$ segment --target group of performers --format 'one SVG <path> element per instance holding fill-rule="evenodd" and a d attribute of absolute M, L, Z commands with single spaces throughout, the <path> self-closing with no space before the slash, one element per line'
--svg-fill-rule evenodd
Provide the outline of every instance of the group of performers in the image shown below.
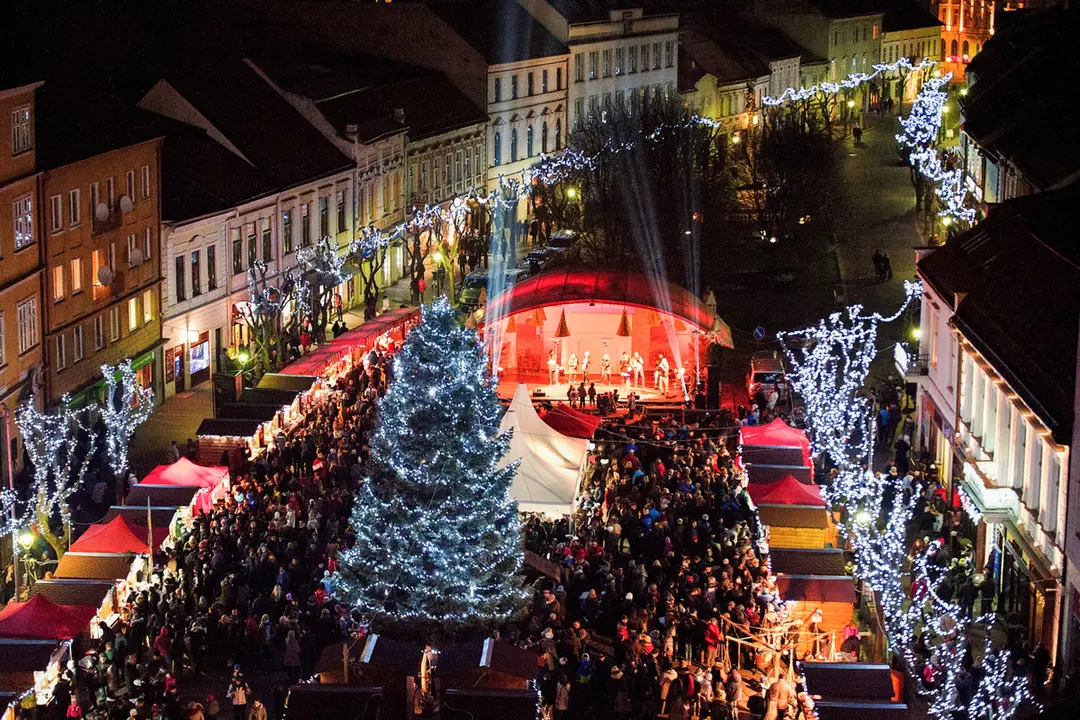
<path fill-rule="evenodd" d="M 644 360 L 640 353 L 636 351 L 632 356 L 624 350 L 619 360 L 618 372 L 626 388 L 645 388 L 645 377 Z M 567 360 L 566 373 L 566 381 L 573 384 L 579 380 L 589 383 L 592 366 L 591 351 L 585 350 L 580 362 L 576 352 L 572 352 Z M 671 369 L 670 363 L 664 355 L 660 354 L 653 373 L 654 389 L 665 395 L 669 392 Z M 556 350 L 552 349 L 547 360 L 549 385 L 559 385 L 563 368 L 558 361 Z M 600 384 L 612 385 L 612 359 L 606 349 L 599 362 Z M 681 375 L 682 371 L 681 366 L 677 372 Z"/>

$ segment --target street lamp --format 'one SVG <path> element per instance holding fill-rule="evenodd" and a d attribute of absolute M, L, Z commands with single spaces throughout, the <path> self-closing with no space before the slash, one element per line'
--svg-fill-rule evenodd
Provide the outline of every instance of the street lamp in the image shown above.
<path fill-rule="evenodd" d="M 918 327 L 913 327 L 911 331 L 911 336 L 912 334 L 913 339 L 918 340 L 921 338 L 921 329 Z"/>
<path fill-rule="evenodd" d="M 35 538 L 35 534 L 30 530 L 28 529 L 21 532 L 18 537 L 18 542 L 24 553 L 29 551 L 30 547 L 33 545 Z"/>
<path fill-rule="evenodd" d="M 573 187 L 569 187 L 566 191 L 566 196 L 571 199 L 574 199 L 577 195 L 577 189 Z"/>

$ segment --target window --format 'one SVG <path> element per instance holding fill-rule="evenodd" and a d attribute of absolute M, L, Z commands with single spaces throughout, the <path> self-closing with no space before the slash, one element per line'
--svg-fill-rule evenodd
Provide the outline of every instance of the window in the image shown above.
<path fill-rule="evenodd" d="M 176 300 L 178 303 L 186 300 L 185 262 L 183 255 L 177 255 L 175 258 L 175 274 L 174 279 L 176 291 Z"/>
<path fill-rule="evenodd" d="M 17 155 L 32 149 L 32 127 L 30 106 L 26 105 L 15 109 L 12 113 L 12 155 Z"/>
<path fill-rule="evenodd" d="M 78 325 L 74 328 L 73 337 L 73 358 L 74 362 L 78 362 L 84 358 L 84 334 L 82 325 Z"/>
<path fill-rule="evenodd" d="M 603 77 L 610 77 L 612 74 L 612 51 L 610 48 L 603 50 L 603 56 L 602 73 Z"/>
<path fill-rule="evenodd" d="M 951 47 L 950 55 L 954 57 L 958 55 L 958 39 L 952 39 L 950 49 Z"/>
<path fill-rule="evenodd" d="M 71 294 L 75 295 L 81 292 L 83 288 L 82 265 L 82 258 L 73 258 L 70 263 L 71 283 Z"/>
<path fill-rule="evenodd" d="M 116 268 L 116 243 L 114 242 L 109 245 L 109 268 L 115 272 Z"/>
<path fill-rule="evenodd" d="M 501 102 L 501 78 L 494 78 L 494 98 L 493 102 Z"/>
<path fill-rule="evenodd" d="M 67 364 L 66 353 L 66 335 L 61 334 L 55 338 L 56 359 L 57 371 L 65 369 Z"/>
<path fill-rule="evenodd" d="M 282 213 L 282 225 L 283 235 L 284 253 L 289 255 L 293 250 L 293 234 L 290 210 L 287 210 Z"/>
<path fill-rule="evenodd" d="M 575 68 L 575 82 L 583 82 L 585 78 L 585 74 L 584 53 L 577 53 L 574 58 Z"/>
<path fill-rule="evenodd" d="M 6 341 L 5 328 L 4 313 L 0 311 L 0 367 L 6 364 Z"/>
<path fill-rule="evenodd" d="M 99 315 L 94 318 L 94 346 L 95 350 L 99 350 L 103 348 L 105 343 L 104 326 L 104 319 L 103 315 Z"/>
<path fill-rule="evenodd" d="M 541 93 L 548 93 L 548 69 L 543 69 L 541 77 Z"/>
<path fill-rule="evenodd" d="M 328 207 L 329 197 L 319 197 L 319 228 L 320 238 L 329 236 L 329 205 Z"/>
<path fill-rule="evenodd" d="M 147 199 L 150 195 L 150 170 L 149 166 L 142 166 L 141 171 L 141 199 Z"/>
<path fill-rule="evenodd" d="M 872 40 L 879 40 L 879 27 L 876 23 L 872 27 Z"/>
<path fill-rule="evenodd" d="M 652 67 L 654 69 L 660 69 L 661 65 L 661 43 L 657 42 L 653 44 L 652 52 L 653 58 L 652 57 L 653 62 Z"/>
<path fill-rule="evenodd" d="M 244 272 L 243 259 L 243 245 L 239 229 L 235 228 L 232 231 L 232 262 L 234 275 Z"/>
<path fill-rule="evenodd" d="M 126 176 L 126 195 L 131 201 L 135 201 L 135 171 L 127 171 Z"/>
<path fill-rule="evenodd" d="M 969 55 L 969 42 L 965 39 L 962 44 L 962 54 L 966 59 Z"/>
<path fill-rule="evenodd" d="M 65 295 L 64 270 L 63 265 L 58 265 L 53 267 L 52 273 L 53 297 L 54 303 L 59 303 L 64 299 Z"/>
<path fill-rule="evenodd" d="M 511 75 L 511 99 L 516 99 L 518 96 L 518 78 L 516 74 Z"/>
<path fill-rule="evenodd" d="M 589 52 L 589 67 L 588 80 L 594 80 L 597 78 L 599 70 L 599 54 L 596 50 Z"/>
<path fill-rule="evenodd" d="M 575 122 L 579 123 L 583 122 L 584 108 L 584 98 L 576 98 L 574 108 L 574 116 Z"/>
<path fill-rule="evenodd" d="M 135 252 L 138 246 L 137 237 L 134 233 L 127 236 L 127 263 L 129 267 L 133 267 L 136 253 Z"/>
<path fill-rule="evenodd" d="M 216 271 L 216 247 L 212 245 L 206 248 L 207 282 L 207 287 L 210 291 L 215 290 L 217 286 Z"/>
<path fill-rule="evenodd" d="M 310 233 L 311 229 L 310 222 L 310 211 L 308 202 L 301 205 L 301 246 L 307 246 L 310 242 Z"/>
<path fill-rule="evenodd" d="M 106 266 L 105 253 L 104 249 L 99 249 L 92 252 L 92 286 L 101 288 L 102 284 L 99 277 L 100 275 L 100 268 Z M 94 299 L 98 299 L 96 295 Z"/>
<path fill-rule="evenodd" d="M 197 249 L 191 252 L 191 295 L 193 299 L 201 294 L 201 251 Z"/>
<path fill-rule="evenodd" d="M 625 71 L 625 49 L 621 47 L 615 48 L 615 62 L 614 71 L 615 75 L 622 75 Z"/>
<path fill-rule="evenodd" d="M 516 162 L 518 158 L 518 149 L 517 145 L 518 135 L 516 128 L 512 128 L 510 136 L 510 162 Z"/>
<path fill-rule="evenodd" d="M 145 228 L 143 231 L 143 262 L 150 262 L 152 255 L 152 232 L 150 228 Z"/>
<path fill-rule="evenodd" d="M 534 141 L 534 130 L 532 125 L 528 125 L 526 132 L 526 157 L 533 157 Z"/>
<path fill-rule="evenodd" d="M 151 290 L 145 290 L 142 296 L 143 324 L 149 324 L 153 319 L 153 296 Z"/>
<path fill-rule="evenodd" d="M 30 298 L 18 304 L 17 308 L 18 328 L 18 346 L 20 355 L 25 353 L 38 344 L 37 304 L 35 298 Z"/>
<path fill-rule="evenodd" d="M 51 221 L 51 229 L 54 234 L 63 230 L 63 204 L 61 195 L 57 195 L 50 198 Z"/>
<path fill-rule="evenodd" d="M 75 226 L 79 225 L 81 218 L 80 189 L 70 190 L 68 195 L 69 199 L 69 217 L 71 226 Z"/>
<path fill-rule="evenodd" d="M 600 104 L 599 106 L 600 99 L 598 95 L 592 95 L 589 99 L 589 115 L 593 117 L 598 116 L 600 109 Z"/>
<path fill-rule="evenodd" d="M 272 235 L 270 219 L 265 217 L 262 221 L 262 247 L 263 261 L 267 263 L 271 262 L 272 258 Z M 339 207 L 339 213 L 343 212 L 342 208 L 343 204 Z M 338 227 L 343 227 L 343 223 Z"/>
<path fill-rule="evenodd" d="M 534 72 L 527 72 L 527 95 L 531 97 L 534 93 Z"/>
<path fill-rule="evenodd" d="M 501 163 L 501 136 L 500 132 L 496 131 L 493 136 L 493 162 L 494 166 L 499 166 Z"/>
<path fill-rule="evenodd" d="M 561 149 L 562 131 L 561 118 L 556 118 L 555 143 L 555 150 L 557 151 Z"/>
<path fill-rule="evenodd" d="M 254 222 L 245 224 L 245 233 L 247 244 L 247 249 L 248 253 L 247 260 L 247 268 L 253 267 L 257 258 L 257 250 L 256 227 Z"/>
<path fill-rule="evenodd" d="M 95 216 L 97 206 L 100 202 L 100 191 L 98 183 L 92 183 L 90 187 L 89 208 L 89 214 L 92 220 Z"/>
<path fill-rule="evenodd" d="M 670 68 L 674 66 L 675 60 L 675 55 L 674 51 L 675 47 L 675 43 L 672 39 L 665 42 L 665 67 Z"/>
<path fill-rule="evenodd" d="M 137 329 L 139 325 L 138 299 L 135 297 L 131 297 L 128 302 L 128 323 L 129 333 Z"/>
<path fill-rule="evenodd" d="M 636 73 L 638 68 L 637 65 L 637 45 L 632 45 L 627 49 L 628 55 L 628 73 Z"/>
<path fill-rule="evenodd" d="M 14 246 L 16 251 L 28 247 L 34 243 L 32 198 L 29 194 L 14 200 L 13 205 Z"/>
<path fill-rule="evenodd" d="M 106 182 L 107 205 L 110 211 L 115 207 L 115 183 L 113 177 L 109 177 Z"/>
<path fill-rule="evenodd" d="M 562 67 L 558 67 L 556 70 L 556 90 L 561 90 L 563 85 L 562 74 Z"/>
<path fill-rule="evenodd" d="M 547 153 L 548 149 L 548 125 L 545 119 L 542 123 L 541 130 L 541 153 Z"/>
<path fill-rule="evenodd" d="M 339 191 L 336 196 L 337 223 L 336 232 L 341 233 L 346 231 L 346 212 L 345 195 L 344 191 Z M 269 234 L 269 222 L 267 219 L 265 232 Z"/>
<path fill-rule="evenodd" d="M 641 45 L 641 69 L 643 72 L 649 70 L 650 62 L 650 45 L 646 43 Z"/>

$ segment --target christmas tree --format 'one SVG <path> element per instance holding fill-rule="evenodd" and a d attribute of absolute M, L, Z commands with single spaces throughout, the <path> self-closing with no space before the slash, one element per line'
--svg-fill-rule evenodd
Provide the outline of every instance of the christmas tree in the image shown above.
<path fill-rule="evenodd" d="M 459 327 L 454 310 L 444 298 L 424 308 L 422 321 L 410 334 L 393 366 L 393 383 L 379 405 L 379 422 L 370 443 L 371 456 L 366 480 L 357 495 L 351 521 L 357 542 L 342 555 L 335 583 L 339 597 L 361 611 L 376 616 L 384 614 L 395 620 L 429 620 L 441 623 L 469 623 L 507 618 L 521 606 L 524 596 L 517 574 L 522 562 L 522 540 L 517 504 L 508 494 L 517 463 L 504 468 L 495 467 L 509 449 L 509 436 L 498 431 L 502 410 L 485 370 L 485 356 L 474 331 Z"/>

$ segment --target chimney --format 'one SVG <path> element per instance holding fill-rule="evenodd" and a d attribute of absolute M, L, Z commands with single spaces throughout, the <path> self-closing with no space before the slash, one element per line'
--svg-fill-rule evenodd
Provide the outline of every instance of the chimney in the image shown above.
<path fill-rule="evenodd" d="M 348 123 L 345 128 L 345 135 L 346 139 L 353 143 L 356 143 L 358 138 L 358 125 L 355 123 Z"/>
<path fill-rule="evenodd" d="M 392 112 L 392 118 L 396 123 L 404 125 L 405 123 L 405 112 L 404 108 L 394 108 Z"/>

